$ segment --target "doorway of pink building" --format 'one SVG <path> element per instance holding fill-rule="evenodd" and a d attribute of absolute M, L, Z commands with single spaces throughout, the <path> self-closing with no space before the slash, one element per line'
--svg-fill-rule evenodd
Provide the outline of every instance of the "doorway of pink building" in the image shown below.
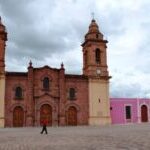
<path fill-rule="evenodd" d="M 148 122 L 148 110 L 146 105 L 142 105 L 141 108 L 141 122 Z"/>

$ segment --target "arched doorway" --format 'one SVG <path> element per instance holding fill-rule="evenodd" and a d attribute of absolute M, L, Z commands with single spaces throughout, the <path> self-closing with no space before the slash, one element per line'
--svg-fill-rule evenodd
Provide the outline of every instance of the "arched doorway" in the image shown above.
<path fill-rule="evenodd" d="M 13 127 L 23 127 L 24 121 L 24 112 L 22 107 L 18 106 L 14 108 L 13 115 Z"/>
<path fill-rule="evenodd" d="M 74 106 L 70 106 L 72 107 L 69 107 L 68 111 L 66 113 L 66 121 L 67 125 L 72 126 L 76 126 L 77 124 L 77 110 Z"/>
<path fill-rule="evenodd" d="M 148 110 L 146 105 L 142 105 L 141 108 L 141 122 L 148 122 Z"/>
<path fill-rule="evenodd" d="M 42 120 L 47 120 L 48 124 L 48 126 L 52 126 L 52 109 L 50 105 L 46 104 L 42 105 L 42 106 L 40 110 L 40 122 L 41 124 Z"/>

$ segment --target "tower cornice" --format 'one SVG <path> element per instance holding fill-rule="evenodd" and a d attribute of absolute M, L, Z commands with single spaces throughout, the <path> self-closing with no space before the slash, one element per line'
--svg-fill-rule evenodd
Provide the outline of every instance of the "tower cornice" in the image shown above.
<path fill-rule="evenodd" d="M 94 42 L 103 43 L 107 44 L 109 42 L 107 40 L 95 39 L 88 39 L 82 43 L 81 46 L 83 47 L 89 42 Z"/>

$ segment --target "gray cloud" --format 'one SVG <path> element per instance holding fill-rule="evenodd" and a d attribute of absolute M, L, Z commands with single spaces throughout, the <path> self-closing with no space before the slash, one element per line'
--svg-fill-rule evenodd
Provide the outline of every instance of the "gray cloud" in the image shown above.
<path fill-rule="evenodd" d="M 17 1 L 5 1 L 1 4 L 2 10 L 8 21 L 8 39 L 9 37 L 7 52 L 7 58 L 8 58 L 12 57 L 17 59 L 18 60 L 21 58 L 31 59 L 35 59 L 38 61 L 43 61 L 47 58 L 52 57 L 53 54 L 57 53 L 61 53 L 62 55 L 67 52 L 65 51 L 70 51 L 74 48 L 76 47 L 78 40 L 79 35 L 78 37 L 77 31 L 79 28 L 78 24 L 73 24 L 70 20 L 70 24 L 66 24 L 65 20 L 59 20 L 51 20 L 51 15 L 46 16 L 42 16 L 42 14 L 36 12 L 40 9 L 38 5 L 37 7 L 35 2 L 31 3 L 24 1 L 20 3 L 16 0 Z M 52 10 L 54 7 L 54 3 L 49 4 L 51 3 L 47 3 L 52 6 L 50 8 L 49 6 L 50 14 L 52 13 L 53 14 Z M 77 26 L 74 29 L 73 25 Z"/>
<path fill-rule="evenodd" d="M 120 84 L 118 83 L 117 85 L 111 84 L 111 94 L 110 92 L 111 97 L 116 97 L 120 98 L 122 97 L 126 98 L 124 97 L 131 98 L 149 98 L 150 94 L 150 90 L 148 89 L 142 89 L 141 84 L 136 83 L 132 84 L 133 83 L 124 84 Z"/>

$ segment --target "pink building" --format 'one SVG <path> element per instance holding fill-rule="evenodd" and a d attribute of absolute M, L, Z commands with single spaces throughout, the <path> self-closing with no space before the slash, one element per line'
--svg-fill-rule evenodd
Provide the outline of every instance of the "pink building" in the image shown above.
<path fill-rule="evenodd" d="M 110 108 L 111 112 L 112 124 L 120 124 L 133 123 L 150 122 L 149 114 L 150 104 L 150 99 L 140 98 L 110 98 Z"/>

